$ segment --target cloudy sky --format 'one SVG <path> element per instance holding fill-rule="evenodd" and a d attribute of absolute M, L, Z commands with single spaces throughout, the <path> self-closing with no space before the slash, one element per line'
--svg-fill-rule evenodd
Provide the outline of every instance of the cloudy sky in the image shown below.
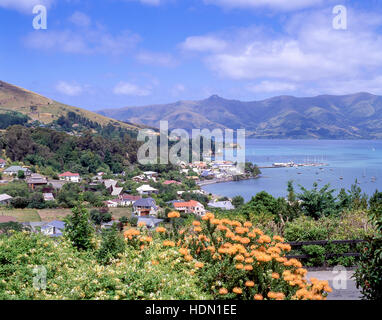
<path fill-rule="evenodd" d="M 0 0 L 0 79 L 26 88 L 65 103 L 94 110 L 116 107 L 174 102 L 178 100 L 203 99 L 215 93 L 226 98 L 246 100 L 258 100 L 278 95 L 311 96 L 321 94 L 344 94 L 365 91 L 382 95 L 382 1 L 378 0 L 120 0 Z M 32 11 L 34 6 L 39 4 L 47 8 L 47 30 L 34 30 L 32 22 L 36 15 Z M 332 27 L 337 15 L 332 11 L 338 4 L 347 8 L 347 24 L 345 30 Z"/>

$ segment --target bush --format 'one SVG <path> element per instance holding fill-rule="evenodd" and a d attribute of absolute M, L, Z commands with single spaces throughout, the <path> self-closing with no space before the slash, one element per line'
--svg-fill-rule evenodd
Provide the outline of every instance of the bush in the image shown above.
<path fill-rule="evenodd" d="M 376 230 L 376 234 L 367 238 L 368 242 L 362 254 L 358 268 L 354 275 L 357 284 L 357 288 L 361 287 L 361 291 L 364 299 L 371 300 L 382 300 L 382 204 L 373 203 L 373 204 L 370 214 L 370 220 Z"/>
<path fill-rule="evenodd" d="M 108 264 L 111 260 L 116 259 L 125 251 L 125 242 L 123 238 L 119 233 L 115 225 L 108 229 L 106 228 L 102 230 L 102 239 L 100 248 L 97 250 L 96 255 L 97 261 L 101 264 Z"/>

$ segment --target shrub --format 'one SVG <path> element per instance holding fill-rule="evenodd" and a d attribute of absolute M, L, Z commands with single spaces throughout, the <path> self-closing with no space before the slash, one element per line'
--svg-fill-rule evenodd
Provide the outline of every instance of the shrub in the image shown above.
<path fill-rule="evenodd" d="M 125 237 L 129 246 L 135 250 L 141 250 L 142 254 L 154 243 L 161 241 L 163 250 L 167 248 L 173 248 L 178 251 L 176 265 L 184 265 L 192 268 L 192 272 L 198 276 L 201 289 L 215 299 L 269 299 L 273 300 L 290 299 L 324 299 L 331 290 L 327 282 L 321 282 L 313 278 L 309 284 L 304 278 L 307 272 L 297 259 L 286 259 L 285 254 L 291 249 L 289 245 L 283 243 L 284 239 L 278 236 L 271 237 L 266 235 L 258 228 L 254 228 L 250 222 L 242 223 L 238 221 L 226 219 L 216 219 L 212 213 L 208 213 L 199 221 L 195 220 L 189 228 L 185 227 L 177 232 L 170 228 L 158 227 L 153 235 L 149 236 L 145 228 L 132 228 L 125 231 Z M 173 220 L 179 219 L 180 215 L 173 212 L 168 215 Z"/>
<path fill-rule="evenodd" d="M 116 259 L 119 255 L 123 253 L 125 249 L 125 242 L 123 238 L 119 233 L 115 225 L 108 229 L 106 228 L 102 230 L 102 239 L 100 247 L 97 251 L 96 254 L 97 261 L 102 264 L 109 264 L 112 259 Z"/>
<path fill-rule="evenodd" d="M 367 238 L 368 242 L 362 254 L 358 268 L 354 275 L 357 284 L 357 288 L 361 287 L 361 291 L 364 299 L 371 300 L 382 300 L 382 202 L 378 205 L 375 201 L 370 212 L 370 220 L 376 230 L 376 234 Z"/>

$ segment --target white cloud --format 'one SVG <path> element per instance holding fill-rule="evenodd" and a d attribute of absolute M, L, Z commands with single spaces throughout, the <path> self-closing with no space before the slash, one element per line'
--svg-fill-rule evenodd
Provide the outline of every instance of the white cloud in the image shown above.
<path fill-rule="evenodd" d="M 189 37 L 181 44 L 181 48 L 185 50 L 202 52 L 203 51 L 220 51 L 224 50 L 227 46 L 226 42 L 222 40 L 212 36 L 191 36 L 193 37 Z"/>
<path fill-rule="evenodd" d="M 9 9 L 14 9 L 20 11 L 24 13 L 32 13 L 32 10 L 35 5 L 43 5 L 47 7 L 49 7 L 56 1 L 54 0 L 0 0 L 0 7 L 6 8 Z"/>
<path fill-rule="evenodd" d="M 247 90 L 252 92 L 255 93 L 271 93 L 278 92 L 295 91 L 297 88 L 296 84 L 292 83 L 284 82 L 271 81 L 265 80 L 263 82 L 262 80 L 259 84 L 253 85 L 249 85 L 247 86 Z"/>
<path fill-rule="evenodd" d="M 169 67 L 173 67 L 177 65 L 177 61 L 175 59 L 171 54 L 165 53 L 152 52 L 144 51 L 144 52 L 137 53 L 136 58 L 140 63 L 145 64 L 159 66 Z"/>
<path fill-rule="evenodd" d="M 140 40 L 139 36 L 128 31 L 124 31 L 117 35 L 110 34 L 101 28 L 95 28 L 78 31 L 69 29 L 65 30 L 48 30 L 45 32 L 31 32 L 25 39 L 25 45 L 34 49 L 58 51 L 67 53 L 82 54 L 103 54 L 120 55 L 129 53 L 136 45 Z"/>
<path fill-rule="evenodd" d="M 378 30 L 382 25 L 382 16 L 371 13 L 356 12 L 348 9 L 348 30 L 333 30 L 332 25 L 333 13 L 329 9 L 312 13 L 294 14 L 282 30 L 276 33 L 271 30 L 264 30 L 256 26 L 245 29 L 231 30 L 214 35 L 198 36 L 199 43 L 203 44 L 203 39 L 210 43 L 225 43 L 225 47 L 211 46 L 203 46 L 205 50 L 201 56 L 207 67 L 223 78 L 238 80 L 256 80 L 261 82 L 252 88 L 256 91 L 271 92 L 279 85 L 282 90 L 292 89 L 291 83 L 295 85 L 297 89 L 304 88 L 324 88 L 327 83 L 338 84 L 344 87 L 348 84 L 353 84 L 352 89 L 358 92 L 357 87 L 367 92 L 368 84 L 374 87 L 372 79 L 376 79 L 382 72 L 382 37 Z M 187 48 L 183 42 L 182 46 L 189 51 L 195 51 L 191 46 Z M 193 45 L 197 46 L 198 40 Z M 361 83 L 358 79 L 364 79 Z"/>
<path fill-rule="evenodd" d="M 325 1 L 321 0 L 204 0 L 204 3 L 208 4 L 212 4 L 220 6 L 227 8 L 250 8 L 267 7 L 275 9 L 288 10 L 296 10 L 314 6 L 322 4 Z"/>
<path fill-rule="evenodd" d="M 76 25 L 77 26 L 82 27 L 86 27 L 90 26 L 91 22 L 91 18 L 87 15 L 81 12 L 77 11 L 73 14 L 73 15 L 69 17 L 69 21 Z"/>
<path fill-rule="evenodd" d="M 114 91 L 113 89 L 114 94 L 120 95 L 137 96 L 148 96 L 151 94 L 151 90 L 147 88 L 144 88 L 132 83 L 124 82 L 122 81 L 115 86 Z"/>
<path fill-rule="evenodd" d="M 60 81 L 56 86 L 56 90 L 61 93 L 70 96 L 75 96 L 80 95 L 83 91 L 83 89 L 81 85 L 74 83 L 69 83 L 65 81 Z"/>

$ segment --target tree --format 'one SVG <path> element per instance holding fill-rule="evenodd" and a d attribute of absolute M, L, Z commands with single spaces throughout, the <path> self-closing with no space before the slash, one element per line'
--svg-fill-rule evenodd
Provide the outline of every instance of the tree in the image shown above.
<path fill-rule="evenodd" d="M 100 248 L 96 251 L 96 257 L 99 263 L 104 264 L 108 264 L 112 260 L 117 258 L 121 254 L 125 251 L 125 242 L 123 238 L 117 229 L 115 223 L 111 228 L 107 229 L 106 228 L 102 230 L 102 239 Z"/>
<path fill-rule="evenodd" d="M 106 223 L 111 221 L 112 220 L 112 216 L 110 213 L 106 212 L 101 212 L 98 210 L 92 210 L 90 213 L 91 220 L 93 221 L 95 225 L 99 226 L 103 223 Z"/>
<path fill-rule="evenodd" d="M 318 191 L 318 184 L 315 182 L 312 190 L 308 190 L 300 185 L 300 189 L 304 192 L 297 195 L 298 199 L 302 200 L 301 207 L 304 214 L 308 216 L 312 217 L 316 220 L 322 216 L 327 216 L 331 215 L 338 214 L 341 209 L 336 201 L 336 198 L 333 194 L 335 190 L 330 188 L 330 184 L 326 185 Z"/>
<path fill-rule="evenodd" d="M 232 203 L 236 209 L 240 207 L 244 204 L 244 198 L 241 196 L 235 196 L 234 198 L 233 196 Z"/>
<path fill-rule="evenodd" d="M 76 205 L 72 210 L 72 215 L 68 216 L 65 220 L 66 224 L 64 232 L 65 236 L 72 242 L 72 244 L 80 250 L 88 250 L 94 247 L 93 240 L 94 230 L 89 220 L 89 214 L 86 208 L 83 206 L 82 199 Z"/>
<path fill-rule="evenodd" d="M 18 179 L 25 179 L 25 174 L 23 170 L 19 170 L 17 174 Z"/>

